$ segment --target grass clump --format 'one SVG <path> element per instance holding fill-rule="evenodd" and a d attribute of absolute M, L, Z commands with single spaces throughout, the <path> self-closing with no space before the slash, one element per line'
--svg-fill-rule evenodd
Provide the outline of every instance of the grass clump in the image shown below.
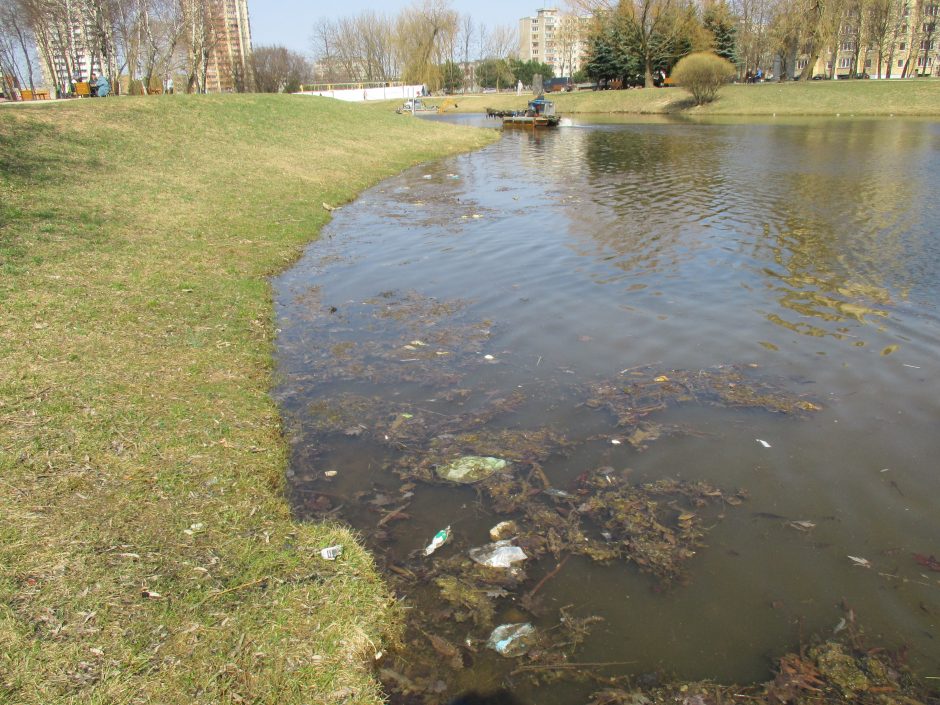
<path fill-rule="evenodd" d="M 737 72 L 733 64 L 711 52 L 696 52 L 682 58 L 673 69 L 672 77 L 676 84 L 690 92 L 696 105 L 700 106 L 714 101 L 720 88 L 731 81 Z"/>
<path fill-rule="evenodd" d="M 166 96 L 0 109 L 0 371 L 0 703 L 282 703 L 379 702 L 379 691 L 367 667 L 389 625 L 389 598 L 368 554 L 343 527 L 294 524 L 282 495 L 286 455 L 277 410 L 270 396 L 273 325 L 267 276 L 289 264 L 330 217 L 321 204 L 340 205 L 369 185 L 414 163 L 487 144 L 495 134 L 429 124 L 324 99 L 284 96 Z M 319 559 L 320 546 L 345 544 L 344 558 L 332 564 Z"/>

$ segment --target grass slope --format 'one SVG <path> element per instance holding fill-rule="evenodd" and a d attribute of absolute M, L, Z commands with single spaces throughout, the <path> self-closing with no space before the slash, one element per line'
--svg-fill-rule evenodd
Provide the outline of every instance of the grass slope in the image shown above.
<path fill-rule="evenodd" d="M 282 495 L 286 451 L 270 390 L 273 327 L 268 275 L 288 265 L 329 218 L 321 203 L 341 204 L 374 182 L 417 162 L 484 145 L 497 134 L 430 124 L 323 99 L 283 96 L 174 96 L 11 107 L 0 110 L 0 466 L 0 703 L 288 703 L 377 702 L 379 693 L 367 667 L 389 624 L 389 599 L 368 555 L 342 527 L 294 524 Z M 334 564 L 319 559 L 319 547 L 343 543 L 348 552 Z"/>
<path fill-rule="evenodd" d="M 708 106 L 692 107 L 688 92 L 678 88 L 585 92 L 552 95 L 561 114 L 597 113 L 667 114 L 680 113 L 692 115 L 848 115 L 890 115 L 903 116 L 940 115 L 940 80 L 887 81 L 860 80 L 856 81 L 824 81 L 773 83 L 754 85 L 728 85 L 720 91 L 718 100 Z M 505 94 L 479 96 L 456 96 L 457 112 L 482 112 L 488 107 L 496 109 L 521 109 L 530 97 Z"/>

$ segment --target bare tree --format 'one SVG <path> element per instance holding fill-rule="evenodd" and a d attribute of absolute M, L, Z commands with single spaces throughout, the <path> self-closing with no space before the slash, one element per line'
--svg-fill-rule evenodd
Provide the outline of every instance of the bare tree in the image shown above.
<path fill-rule="evenodd" d="M 462 51 L 463 73 L 464 77 L 463 88 L 465 94 L 468 86 L 467 76 L 470 76 L 470 82 L 472 85 L 475 81 L 470 70 L 470 50 L 475 32 L 473 20 L 471 15 L 467 14 L 460 18 L 459 27 L 459 44 Z"/>
<path fill-rule="evenodd" d="M 780 0 L 773 10 L 768 35 L 772 48 L 781 59 L 780 69 L 778 79 L 784 80 L 795 75 L 797 58 L 803 42 L 805 33 L 805 24 L 802 16 L 797 10 L 798 0 Z"/>
<path fill-rule="evenodd" d="M 31 47 L 33 40 L 27 16 L 21 4 L 7 0 L 0 5 L 0 72 L 4 77 L 5 84 L 8 89 L 7 93 L 11 95 L 14 82 L 20 84 L 24 84 L 24 78 L 19 68 L 20 58 L 26 69 L 26 82 L 31 90 L 35 90 L 35 80 Z"/>
<path fill-rule="evenodd" d="M 487 56 L 490 58 L 507 59 L 518 54 L 519 38 L 517 28 L 510 25 L 497 25 L 489 34 L 487 38 Z"/>
<path fill-rule="evenodd" d="M 582 37 L 581 21 L 576 15 L 568 14 L 563 14 L 554 33 L 556 52 L 560 59 L 559 77 L 572 77 L 576 55 L 579 51 Z"/>
<path fill-rule="evenodd" d="M 900 32 L 900 13 L 899 0 L 869 0 L 866 6 L 866 24 L 870 44 L 877 53 L 877 78 L 882 78 L 882 68 L 887 57 L 886 77 L 890 78 L 895 46 Z"/>
<path fill-rule="evenodd" d="M 677 50 L 691 36 L 697 25 L 694 8 L 683 0 L 622 0 L 618 6 L 614 17 L 629 47 L 638 54 L 644 70 L 645 87 L 653 87 L 653 67 L 660 63 L 675 59 Z"/>
<path fill-rule="evenodd" d="M 180 0 L 185 31 L 187 56 L 187 92 L 203 93 L 207 91 L 207 77 L 210 58 L 217 39 L 215 35 L 212 19 L 212 9 L 210 5 L 210 0 Z"/>
<path fill-rule="evenodd" d="M 446 0 L 424 0 L 420 4 L 414 5 L 406 9 L 399 15 L 397 24 L 399 49 L 402 62 L 402 81 L 424 84 L 431 90 L 438 90 L 442 85 L 441 66 L 449 56 L 449 49 L 453 46 L 458 26 L 459 15 L 447 5 Z"/>
<path fill-rule="evenodd" d="M 296 92 L 304 82 L 310 79 L 310 64 L 303 55 L 281 46 L 260 46 L 253 49 L 250 64 L 255 91 L 267 93 Z"/>
<path fill-rule="evenodd" d="M 771 49 L 774 39 L 771 35 L 770 30 L 775 12 L 771 0 L 732 0 L 732 9 L 738 20 L 736 38 L 738 59 L 743 70 L 755 70 L 763 65 L 770 57 Z"/>

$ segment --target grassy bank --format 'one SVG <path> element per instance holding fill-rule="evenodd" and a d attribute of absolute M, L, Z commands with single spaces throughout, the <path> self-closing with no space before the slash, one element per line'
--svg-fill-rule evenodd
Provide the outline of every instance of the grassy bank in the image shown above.
<path fill-rule="evenodd" d="M 679 88 L 586 92 L 553 95 L 558 110 L 564 114 L 601 113 L 720 115 L 788 116 L 795 115 L 850 115 L 863 116 L 888 115 L 903 116 L 940 115 L 940 80 L 892 81 L 861 80 L 857 81 L 818 81 L 725 86 L 720 92 L 718 100 L 709 106 L 692 107 L 687 92 Z M 482 112 L 488 107 L 502 110 L 524 108 L 529 97 L 504 94 L 480 96 L 456 96 L 457 112 Z"/>
<path fill-rule="evenodd" d="M 343 528 L 294 524 L 282 497 L 286 453 L 276 408 L 269 396 L 273 329 L 268 275 L 289 264 L 329 218 L 321 203 L 339 205 L 373 182 L 420 161 L 486 144 L 496 133 L 429 124 L 322 99 L 254 96 L 174 97 L 73 102 L 38 108 L 18 106 L 0 110 L 0 466 L 0 703 L 293 703 L 374 702 L 378 694 L 368 668 L 388 623 L 387 597 L 367 555 Z M 334 564 L 319 559 L 319 547 L 345 543 L 346 555 Z"/>

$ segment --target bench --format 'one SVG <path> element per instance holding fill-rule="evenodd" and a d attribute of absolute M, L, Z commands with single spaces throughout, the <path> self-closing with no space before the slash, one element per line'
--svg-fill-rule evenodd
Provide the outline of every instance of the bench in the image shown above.
<path fill-rule="evenodd" d="M 21 89 L 20 91 L 21 101 L 29 101 L 33 100 L 33 91 L 28 89 Z"/>
<path fill-rule="evenodd" d="M 33 98 L 35 100 L 50 100 L 50 91 L 45 89 L 37 89 L 34 91 Z"/>
<path fill-rule="evenodd" d="M 91 94 L 90 85 L 88 82 L 76 82 L 75 85 L 75 95 L 79 97 L 90 97 Z"/>

